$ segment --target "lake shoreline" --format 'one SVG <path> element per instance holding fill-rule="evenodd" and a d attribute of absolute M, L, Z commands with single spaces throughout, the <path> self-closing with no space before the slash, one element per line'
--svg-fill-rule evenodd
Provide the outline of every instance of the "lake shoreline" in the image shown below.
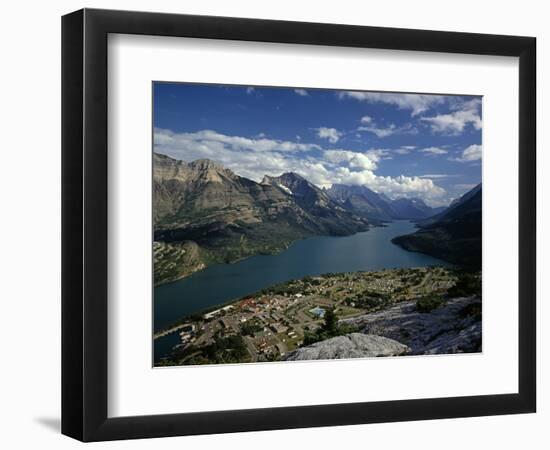
<path fill-rule="evenodd" d="M 390 268 L 378 270 L 333 273 L 293 280 L 261 290 L 210 309 L 210 313 L 195 314 L 191 317 L 181 319 L 181 323 L 173 326 L 166 331 L 171 334 L 164 340 L 165 334 L 155 341 L 155 365 L 164 365 L 178 353 L 182 358 L 200 352 L 200 347 L 208 345 L 229 334 L 243 337 L 253 360 L 240 362 L 266 361 L 262 357 L 265 351 L 263 338 L 269 339 L 272 350 L 282 355 L 302 346 L 305 336 L 322 322 L 322 316 L 316 316 L 315 309 L 323 312 L 330 308 L 336 308 L 341 322 L 357 320 L 370 314 L 380 314 L 403 301 L 414 306 L 416 302 L 428 295 L 445 295 L 450 287 L 456 283 L 456 273 L 452 267 L 433 266 L 433 267 Z"/>
<path fill-rule="evenodd" d="M 374 227 L 367 231 L 348 236 L 315 236 L 293 242 L 287 250 L 275 255 L 256 255 L 232 264 L 215 264 L 176 282 L 162 285 L 154 289 L 155 332 L 174 325 L 184 317 L 209 310 L 270 286 L 295 279 L 329 273 L 382 270 L 387 268 L 418 267 L 433 265 L 448 265 L 447 262 L 419 253 L 411 253 L 392 243 L 391 239 L 398 235 L 405 234 L 414 230 L 414 224 L 410 221 L 395 221 L 384 227 Z"/>
<path fill-rule="evenodd" d="M 209 307 L 189 314 L 181 317 L 171 324 L 161 329 L 157 330 L 154 334 L 154 340 L 164 336 L 161 335 L 174 333 L 187 322 L 191 321 L 194 317 L 206 315 L 215 311 L 220 311 L 227 307 L 238 303 L 249 297 L 259 296 L 259 291 L 255 291 L 238 298 L 234 298 L 226 302 Z M 392 272 L 402 270 L 399 268 L 384 268 L 386 269 L 364 270 L 349 272 L 330 272 L 312 276 L 307 276 L 300 278 L 288 280 L 284 283 L 279 283 L 262 288 L 266 290 L 272 289 L 280 284 L 284 284 L 302 281 L 306 278 L 321 278 L 329 276 L 338 275 L 348 276 L 355 275 L 365 275 L 378 273 Z M 443 267 L 441 266 L 422 266 L 420 267 L 410 267 L 406 269 L 422 269 L 426 267 Z"/>
<path fill-rule="evenodd" d="M 395 220 L 387 222 L 382 222 L 369 225 L 368 229 L 363 231 L 359 231 L 349 235 L 313 235 L 291 241 L 285 246 L 272 252 L 260 252 L 246 256 L 243 256 L 227 262 L 217 262 L 210 264 L 203 263 L 201 268 L 192 271 L 172 279 L 162 281 L 153 285 L 154 288 L 171 284 L 188 278 L 215 265 L 232 265 L 257 256 L 275 256 L 287 250 L 298 242 L 319 237 L 346 237 L 356 235 L 356 234 L 369 232 L 373 228 L 384 228 L 389 226 L 387 225 L 394 222 L 405 221 L 403 220 Z"/>

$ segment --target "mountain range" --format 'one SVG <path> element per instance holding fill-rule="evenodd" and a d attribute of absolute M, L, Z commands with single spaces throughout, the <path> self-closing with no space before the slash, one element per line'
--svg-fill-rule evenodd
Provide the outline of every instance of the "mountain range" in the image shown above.
<path fill-rule="evenodd" d="M 315 235 L 348 235 L 367 230 L 369 223 L 367 219 L 348 210 L 330 198 L 326 192 L 294 173 L 286 173 L 278 177 L 266 177 L 259 183 L 240 176 L 212 160 L 199 160 L 188 163 L 155 153 L 153 163 L 153 211 L 155 250 L 155 284 L 181 278 L 214 262 L 230 262 L 256 254 L 269 254 L 279 252 L 296 240 Z M 196 244 L 192 252 L 188 251 L 190 242 Z"/>
<path fill-rule="evenodd" d="M 432 255 L 437 257 L 471 269 L 479 270 L 481 266 L 482 252 L 482 188 L 479 184 L 454 202 L 444 211 L 428 219 L 417 222 L 419 230 L 414 233 L 394 238 L 392 242 L 410 251 L 415 251 Z"/>
<path fill-rule="evenodd" d="M 466 194 L 447 208 L 431 208 L 420 199 L 391 199 L 364 186 L 351 186 L 336 184 L 328 189 L 321 189 L 296 173 L 288 172 L 276 177 L 266 176 L 259 183 L 236 174 L 222 165 L 207 159 L 185 162 L 154 152 L 153 169 L 154 274 L 156 285 L 184 277 L 213 263 L 232 262 L 252 255 L 277 253 L 288 247 L 293 241 L 316 235 L 348 235 L 367 230 L 369 226 L 397 219 L 415 220 L 420 229 L 415 233 L 395 238 L 392 242 L 409 250 L 427 253 L 455 263 L 473 265 L 480 264 L 481 246 L 481 185 Z"/>
<path fill-rule="evenodd" d="M 377 193 L 365 186 L 356 185 L 352 186 L 339 184 L 334 184 L 332 187 L 326 190 L 329 196 L 339 203 L 345 208 L 363 216 L 375 223 L 404 219 L 414 220 L 425 219 L 441 212 L 446 207 L 438 208 L 433 208 L 427 205 L 423 200 L 416 198 L 400 198 L 393 200 L 382 194 Z"/>

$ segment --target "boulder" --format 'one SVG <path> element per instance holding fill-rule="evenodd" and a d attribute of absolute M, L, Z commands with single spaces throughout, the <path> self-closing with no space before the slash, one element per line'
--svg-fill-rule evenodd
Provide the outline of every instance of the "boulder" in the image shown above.
<path fill-rule="evenodd" d="M 289 361 L 312 360 L 321 360 L 359 358 L 391 356 L 398 356 L 406 354 L 409 350 L 407 346 L 391 339 L 375 335 L 367 335 L 359 333 L 353 333 L 335 337 L 296 350 L 286 355 L 285 360 Z"/>

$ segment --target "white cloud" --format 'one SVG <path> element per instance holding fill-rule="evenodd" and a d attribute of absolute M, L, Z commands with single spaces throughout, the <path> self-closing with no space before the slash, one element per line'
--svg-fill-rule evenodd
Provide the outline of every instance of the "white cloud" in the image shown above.
<path fill-rule="evenodd" d="M 360 101 L 364 101 L 370 103 L 383 103 L 395 105 L 400 109 L 406 109 L 410 110 L 413 117 L 426 111 L 433 106 L 444 103 L 446 98 L 445 96 L 436 95 L 418 94 L 379 93 L 373 92 L 349 91 L 342 91 L 338 93 L 338 98 L 351 98 Z"/>
<path fill-rule="evenodd" d="M 318 137 L 325 139 L 326 139 L 331 143 L 337 143 L 342 135 L 342 133 L 338 131 L 338 130 L 334 128 L 321 127 L 316 129 Z"/>
<path fill-rule="evenodd" d="M 470 99 L 466 100 L 462 97 L 457 97 L 449 96 L 449 105 L 450 109 L 455 111 L 460 110 L 472 110 L 470 109 L 476 110 L 481 107 L 482 104 L 481 97 L 474 97 Z"/>
<path fill-rule="evenodd" d="M 438 186 L 430 179 L 425 179 L 418 177 L 412 177 L 401 175 L 396 177 L 380 176 L 371 171 L 353 171 L 346 167 L 341 167 L 335 170 L 333 182 L 341 184 L 361 185 L 365 185 L 376 192 L 385 194 L 392 198 L 406 197 L 409 198 L 419 197 L 428 202 L 432 203 L 442 201 L 445 197 L 447 193 L 444 189 Z"/>
<path fill-rule="evenodd" d="M 451 174 L 425 174 L 423 175 L 419 175 L 420 178 L 440 179 L 442 179 L 452 177 L 456 177 L 461 175 Z"/>
<path fill-rule="evenodd" d="M 463 151 L 461 156 L 457 158 L 451 158 L 451 160 L 461 162 L 474 162 L 482 159 L 482 146 L 475 144 L 469 146 Z"/>
<path fill-rule="evenodd" d="M 286 141 L 263 138 L 254 139 L 243 137 L 226 135 L 210 130 L 204 130 L 192 133 L 175 133 L 169 130 L 163 129 L 155 129 L 154 137 L 155 147 L 169 146 L 172 150 L 177 149 L 181 149 L 175 157 L 179 159 L 189 159 L 185 152 L 189 149 L 208 152 L 212 155 L 204 157 L 215 159 L 215 151 L 221 148 L 226 147 L 236 151 L 245 150 L 253 150 L 256 152 L 270 152 L 274 151 L 283 152 L 299 152 L 308 151 L 314 149 L 321 149 L 317 144 L 305 144 L 297 142 Z"/>
<path fill-rule="evenodd" d="M 304 89 L 294 89 L 294 91 L 297 95 L 302 96 L 309 96 L 308 91 Z"/>
<path fill-rule="evenodd" d="M 189 161 L 205 158 L 217 161 L 241 176 L 258 181 L 265 175 L 277 176 L 285 172 L 296 172 L 318 186 L 328 187 L 335 183 L 365 185 L 374 190 L 392 197 L 419 197 L 430 203 L 435 204 L 446 198 L 446 191 L 431 180 L 419 177 L 400 176 L 396 177 L 380 176 L 375 173 L 381 160 L 391 158 L 392 150 L 386 149 L 372 149 L 361 152 L 344 149 L 325 149 L 318 145 L 270 139 L 253 139 L 237 136 L 229 136 L 210 130 L 204 130 L 192 133 L 177 133 L 164 129 L 154 129 L 154 151 L 182 160 Z"/>
<path fill-rule="evenodd" d="M 392 123 L 386 126 L 382 126 L 378 124 L 374 121 L 372 117 L 366 115 L 361 118 L 360 121 L 362 125 L 357 128 L 357 131 L 364 131 L 369 132 L 375 134 L 379 138 L 384 138 L 396 134 L 413 134 L 417 133 L 417 129 L 408 123 L 403 125 L 399 127 Z"/>
<path fill-rule="evenodd" d="M 408 146 L 402 146 L 394 150 L 394 152 L 398 154 L 403 155 L 409 154 L 412 150 L 416 149 L 416 146 L 406 145 Z"/>
<path fill-rule="evenodd" d="M 430 155 L 441 155 L 446 154 L 449 152 L 447 150 L 437 147 L 427 147 L 429 148 L 424 148 L 419 151 Z"/>
<path fill-rule="evenodd" d="M 412 151 L 406 148 L 399 148 L 395 150 L 395 153 L 402 155 L 405 155 L 410 153 Z"/>
<path fill-rule="evenodd" d="M 360 122 L 364 124 L 368 124 L 372 123 L 373 119 L 369 116 L 365 115 L 360 120 Z"/>
<path fill-rule="evenodd" d="M 246 93 L 249 95 L 253 94 L 255 92 L 255 88 L 253 87 L 247 87 L 246 89 Z"/>
<path fill-rule="evenodd" d="M 327 160 L 334 163 L 346 163 L 350 168 L 366 170 L 375 170 L 377 167 L 376 163 L 380 160 L 377 156 L 371 153 L 371 157 L 367 154 L 345 150 L 325 150 L 324 155 Z"/>
<path fill-rule="evenodd" d="M 476 108 L 472 107 L 475 103 L 468 103 L 466 106 L 470 108 L 446 114 L 437 115 L 432 117 L 421 117 L 420 120 L 428 123 L 430 126 L 433 132 L 448 135 L 457 135 L 463 132 L 466 126 L 470 123 L 476 130 L 480 130 L 482 126 L 482 122 Z"/>
<path fill-rule="evenodd" d="M 386 159 L 392 159 L 391 152 L 391 150 L 387 149 L 371 149 L 366 152 L 366 153 L 368 157 L 372 160 L 377 163 L 381 160 Z"/>
<path fill-rule="evenodd" d="M 363 126 L 358 128 L 359 131 L 366 131 L 375 134 L 378 138 L 382 138 L 390 136 L 398 132 L 400 130 L 393 124 L 391 124 L 387 127 L 379 127 L 374 125 L 372 126 Z"/>

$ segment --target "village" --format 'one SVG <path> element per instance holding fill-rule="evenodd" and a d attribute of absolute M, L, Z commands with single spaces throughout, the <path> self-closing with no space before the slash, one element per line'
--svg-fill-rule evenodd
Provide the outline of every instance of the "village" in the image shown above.
<path fill-rule="evenodd" d="M 339 319 L 349 318 L 385 308 L 395 303 L 434 294 L 444 294 L 455 282 L 456 278 L 451 269 L 440 267 L 427 267 L 410 269 L 392 269 L 373 272 L 359 272 L 323 275 L 295 280 L 268 288 L 189 320 L 185 320 L 175 326 L 156 334 L 155 338 L 171 333 L 178 333 L 181 341 L 174 348 L 172 354 L 161 361 L 161 365 L 204 364 L 271 361 L 277 361 L 303 344 L 306 333 L 311 333 L 321 326 L 326 312 L 332 309 Z"/>

